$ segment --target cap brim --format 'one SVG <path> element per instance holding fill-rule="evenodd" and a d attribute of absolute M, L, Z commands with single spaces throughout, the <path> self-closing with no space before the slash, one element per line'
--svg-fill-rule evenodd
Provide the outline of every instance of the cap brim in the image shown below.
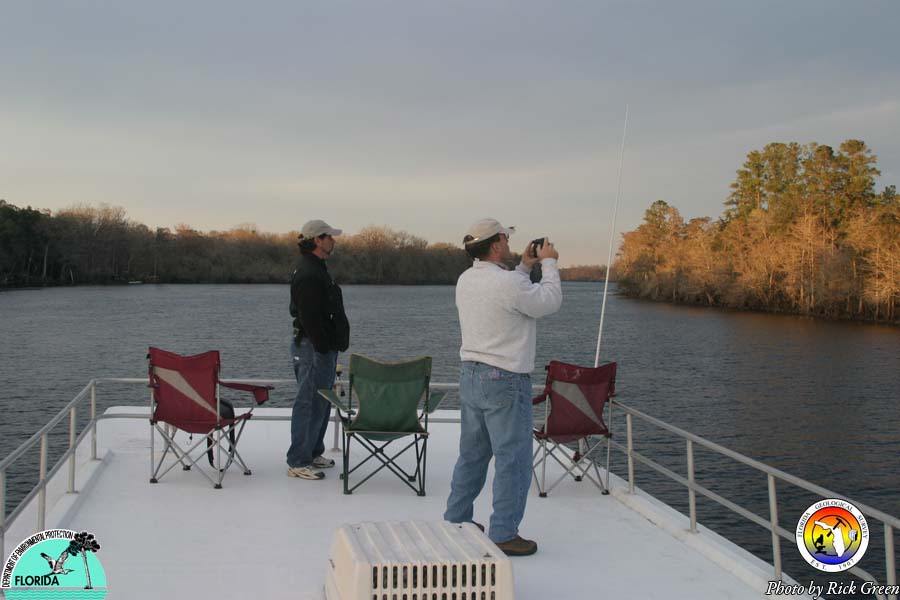
<path fill-rule="evenodd" d="M 334 236 L 339 236 L 343 233 L 341 229 L 336 229 L 332 228 L 325 232 L 329 235 Z"/>
<path fill-rule="evenodd" d="M 507 227 L 501 228 L 501 230 L 497 233 L 501 233 L 506 235 L 509 236 L 515 233 L 515 227 L 513 226 L 509 226 L 511 227 Z"/>

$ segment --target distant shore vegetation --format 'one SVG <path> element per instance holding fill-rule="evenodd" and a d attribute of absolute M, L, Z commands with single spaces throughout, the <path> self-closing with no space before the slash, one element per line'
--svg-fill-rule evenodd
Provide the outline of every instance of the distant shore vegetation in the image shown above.
<path fill-rule="evenodd" d="M 80 205 L 54 212 L 18 207 L 0 199 L 0 287 L 129 283 L 286 283 L 299 255 L 297 231 L 281 234 L 262 233 L 251 225 L 242 225 L 226 231 L 201 232 L 187 225 L 153 229 L 128 219 L 123 208 L 102 205 L 98 207 Z M 342 284 L 453 284 L 471 262 L 461 246 L 447 243 L 430 244 L 423 238 L 382 226 L 369 226 L 352 235 L 342 235 L 336 252 L 328 261 L 330 273 Z M 605 267 L 593 265 L 561 269 L 563 280 L 598 281 L 605 273 Z"/>
<path fill-rule="evenodd" d="M 749 153 L 732 186 L 724 214 L 716 220 L 704 216 L 686 221 L 676 208 L 659 199 L 646 212 L 642 225 L 625 234 L 613 269 L 618 275 L 619 290 L 631 296 L 670 302 L 900 324 L 900 200 L 893 185 L 875 191 L 876 157 L 862 140 L 845 140 L 837 151 L 823 144 L 773 143 Z"/>

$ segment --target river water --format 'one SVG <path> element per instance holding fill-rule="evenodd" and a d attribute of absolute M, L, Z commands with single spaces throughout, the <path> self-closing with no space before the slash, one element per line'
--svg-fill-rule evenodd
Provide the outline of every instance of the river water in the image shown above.
<path fill-rule="evenodd" d="M 628 299 L 610 294 L 600 359 L 618 361 L 617 400 L 732 449 L 894 515 L 900 515 L 900 329 L 863 324 L 816 321 L 789 316 L 754 314 L 666 305 Z M 0 457 L 6 456 L 68 402 L 93 377 L 145 377 L 147 346 L 154 345 L 188 355 L 216 348 L 222 352 L 224 378 L 291 378 L 288 350 L 291 329 L 286 285 L 131 285 L 0 292 Z M 352 329 L 350 350 L 390 361 L 428 354 L 434 358 L 433 381 L 456 381 L 459 337 L 451 286 L 344 286 L 344 296 Z M 602 293 L 601 284 L 565 283 L 563 309 L 557 314 L 539 321 L 535 383 L 544 380 L 543 365 L 550 359 L 593 365 Z M 767 518 L 766 477 L 703 450 L 696 451 L 698 481 Z M 702 498 L 697 511 L 701 521 L 771 560 L 769 533 Z M 647 426 L 635 425 L 636 449 L 685 474 L 684 443 Z M 639 465 L 636 483 L 685 512 L 687 492 Z M 789 530 L 815 497 L 784 486 L 778 490 L 783 525 Z M 97 396 L 100 407 L 148 401 L 145 387 L 112 387 Z M 883 530 L 876 524 L 863 568 L 883 574 Z M 812 576 L 789 543 L 783 541 L 786 569 L 802 580 Z M 289 385 L 275 389 L 270 406 L 290 406 L 293 390 Z M 67 419 L 53 436 L 52 452 L 65 443 Z M 11 498 L 30 478 L 10 475 Z M 617 457 L 613 471 L 624 475 L 624 461 Z M 30 458 L 21 467 L 34 473 Z"/>

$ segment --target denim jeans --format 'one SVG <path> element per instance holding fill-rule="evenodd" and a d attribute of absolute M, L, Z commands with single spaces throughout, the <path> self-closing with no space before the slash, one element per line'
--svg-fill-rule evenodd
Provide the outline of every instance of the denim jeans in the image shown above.
<path fill-rule="evenodd" d="M 323 354 L 316 352 L 309 338 L 303 338 L 299 345 L 292 341 L 291 350 L 293 368 L 298 385 L 293 407 L 291 421 L 291 444 L 287 452 L 287 464 L 291 467 L 300 467 L 312 465 L 313 458 L 324 453 L 324 440 L 331 409 L 331 404 L 317 393 L 318 389 L 330 389 L 334 384 L 337 352 L 333 351 Z"/>
<path fill-rule="evenodd" d="M 510 372 L 478 362 L 464 361 L 461 368 L 460 385 L 461 421 L 459 457 L 454 470 L 444 519 L 454 523 L 471 521 L 473 517 L 473 502 L 483 489 L 490 459 L 495 457 L 495 472 L 493 484 L 493 511 L 488 532 L 490 539 L 496 543 L 507 541 L 518 535 L 518 527 L 523 517 L 532 475 L 532 437 L 533 423 L 530 375 Z"/>

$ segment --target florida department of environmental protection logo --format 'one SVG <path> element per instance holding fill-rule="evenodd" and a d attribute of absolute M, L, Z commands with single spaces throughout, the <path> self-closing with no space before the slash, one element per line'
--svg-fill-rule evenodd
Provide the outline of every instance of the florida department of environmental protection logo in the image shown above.
<path fill-rule="evenodd" d="M 48 598 L 63 600 L 98 600 L 106 597 L 107 591 L 106 575 L 95 553 L 100 549 L 100 544 L 93 534 L 62 529 L 40 531 L 22 542 L 10 555 L 3 568 L 0 586 L 8 600 L 35 600 Z"/>
<path fill-rule="evenodd" d="M 843 500 L 831 498 L 817 502 L 810 506 L 799 520 L 795 534 L 798 548 L 801 554 L 810 565 L 819 570 L 832 573 L 844 571 L 854 566 L 863 556 L 869 543 L 869 531 L 865 517 L 854 505 Z"/>

